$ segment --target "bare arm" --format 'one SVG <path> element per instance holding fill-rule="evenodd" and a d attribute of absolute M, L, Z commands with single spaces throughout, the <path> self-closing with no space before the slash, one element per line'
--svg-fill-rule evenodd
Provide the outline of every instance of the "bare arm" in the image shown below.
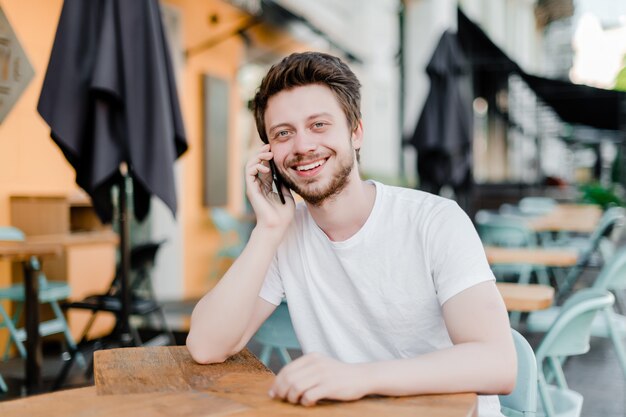
<path fill-rule="evenodd" d="M 484 394 L 507 394 L 513 389 L 516 375 L 516 356 L 505 308 L 494 282 L 485 282 L 469 288 L 453 297 L 443 305 L 444 319 L 453 344 L 450 348 L 407 359 L 359 364 L 345 364 L 317 354 L 307 355 L 286 366 L 278 375 L 269 395 L 295 403 L 299 402 L 305 405 L 311 405 L 323 398 L 346 400 L 357 399 L 369 394 L 376 394 L 396 396 L 435 393 L 476 392 Z"/>
<path fill-rule="evenodd" d="M 240 351 L 259 327 L 276 307 L 258 296 L 266 272 L 273 255 L 272 248 L 255 229 L 251 236 L 250 241 L 242 253 L 216 286 L 199 301 L 192 313 L 190 330 L 186 342 L 188 350 L 195 361 L 203 364 L 222 362 L 232 355 Z"/>
<path fill-rule="evenodd" d="M 252 233 L 249 241 L 241 254 L 214 288 L 199 301 L 192 313 L 190 330 L 186 344 L 191 355 L 198 363 L 209 363 L 222 362 L 230 356 L 242 349 L 254 333 L 275 308 L 272 304 L 259 298 L 258 295 L 273 257 L 293 216 L 294 210 L 294 201 L 288 190 L 284 187 L 283 192 L 286 198 L 286 205 L 281 204 L 277 195 L 271 192 L 270 170 L 266 163 L 273 156 L 266 144 L 249 161 L 246 166 L 246 179 L 247 193 L 257 218 L 257 224 Z"/>

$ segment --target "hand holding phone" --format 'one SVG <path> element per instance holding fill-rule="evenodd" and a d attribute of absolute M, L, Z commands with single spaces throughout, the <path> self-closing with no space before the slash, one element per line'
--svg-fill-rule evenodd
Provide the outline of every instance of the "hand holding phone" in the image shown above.
<path fill-rule="evenodd" d="M 286 202 L 284 196 L 282 192 L 282 188 L 283 182 L 281 177 L 277 169 L 273 160 L 274 159 L 270 160 L 269 159 L 269 164 L 273 181 L 282 204 L 286 204 Z"/>

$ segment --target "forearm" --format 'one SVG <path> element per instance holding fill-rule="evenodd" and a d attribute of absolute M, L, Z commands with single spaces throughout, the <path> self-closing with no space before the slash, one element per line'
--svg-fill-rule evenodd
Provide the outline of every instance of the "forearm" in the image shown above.
<path fill-rule="evenodd" d="M 249 241 L 241 254 L 213 289 L 200 300 L 192 312 L 190 330 L 187 340 L 187 347 L 196 361 L 204 363 L 220 362 L 235 353 L 247 327 L 266 274 L 282 235 L 265 229 L 254 228 Z"/>
<path fill-rule="evenodd" d="M 508 346 L 502 346 L 477 342 L 471 342 L 456 345 L 447 349 L 436 351 L 413 358 L 389 361 L 368 363 L 358 365 L 363 376 L 361 380 L 365 383 L 364 393 L 394 396 L 439 393 L 474 392 L 485 394 L 507 394 L 514 388 L 516 369 L 516 360 L 514 355 L 507 354 Z"/>

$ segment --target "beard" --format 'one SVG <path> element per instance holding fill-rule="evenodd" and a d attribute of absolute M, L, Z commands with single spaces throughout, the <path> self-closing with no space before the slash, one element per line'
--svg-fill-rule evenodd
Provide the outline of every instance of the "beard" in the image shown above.
<path fill-rule="evenodd" d="M 350 175 L 354 167 L 354 161 L 352 157 L 347 157 L 342 159 L 338 159 L 339 166 L 330 181 L 326 186 L 314 184 L 319 180 L 317 178 L 301 180 L 299 184 L 297 183 L 288 176 L 283 174 L 283 181 L 287 186 L 298 194 L 308 203 L 315 206 L 320 206 L 325 201 L 332 198 L 340 193 L 347 186 Z M 299 157 L 295 162 L 304 157 Z M 310 159 L 315 159 L 315 155 L 314 157 Z"/>

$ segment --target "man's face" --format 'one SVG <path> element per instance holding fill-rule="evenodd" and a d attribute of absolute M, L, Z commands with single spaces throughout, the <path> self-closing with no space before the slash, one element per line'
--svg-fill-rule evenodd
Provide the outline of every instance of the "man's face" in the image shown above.
<path fill-rule="evenodd" d="M 295 191 L 310 204 L 319 205 L 327 199 L 340 193 L 350 181 L 350 175 L 356 163 L 354 148 L 361 148 L 362 130 L 360 125 L 354 132 L 350 131 L 344 112 L 331 90 L 324 85 L 313 84 L 282 91 L 269 99 L 264 117 L 268 136 L 275 163 L 287 186 Z"/>

